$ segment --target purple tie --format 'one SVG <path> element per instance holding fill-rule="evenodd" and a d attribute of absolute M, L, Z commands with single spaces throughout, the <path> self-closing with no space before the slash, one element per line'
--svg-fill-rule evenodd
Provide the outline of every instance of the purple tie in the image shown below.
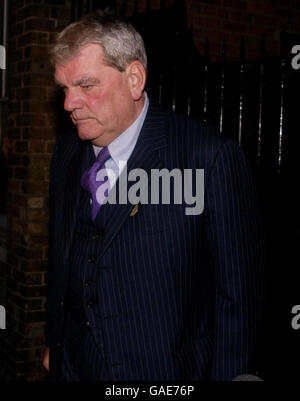
<path fill-rule="evenodd" d="M 104 200 L 108 195 L 109 184 L 108 179 L 104 165 L 107 160 L 111 157 L 109 152 L 108 147 L 104 147 L 99 153 L 97 158 L 91 167 L 84 172 L 81 178 L 81 184 L 82 188 L 88 192 L 92 200 L 92 219 L 95 220 L 98 212 Z M 96 181 L 96 176 L 100 170 L 100 180 Z"/>

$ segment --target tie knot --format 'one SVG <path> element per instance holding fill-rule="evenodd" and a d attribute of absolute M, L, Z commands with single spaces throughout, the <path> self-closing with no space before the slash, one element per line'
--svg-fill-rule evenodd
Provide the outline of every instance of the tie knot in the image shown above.
<path fill-rule="evenodd" d="M 108 196 L 109 184 L 106 176 L 100 180 L 97 180 L 97 175 L 100 170 L 105 173 L 106 171 L 104 166 L 106 161 L 111 157 L 109 152 L 108 147 L 104 147 L 99 153 L 99 154 L 92 166 L 84 172 L 81 178 L 81 185 L 84 190 L 88 192 L 92 201 L 92 217 L 94 221 L 98 211 L 104 200 Z M 103 191 L 100 191 L 102 187 Z"/>
<path fill-rule="evenodd" d="M 99 153 L 96 160 L 94 164 L 98 165 L 97 166 L 97 170 L 103 166 L 107 160 L 111 157 L 108 147 L 106 146 L 107 147 L 103 147 Z"/>

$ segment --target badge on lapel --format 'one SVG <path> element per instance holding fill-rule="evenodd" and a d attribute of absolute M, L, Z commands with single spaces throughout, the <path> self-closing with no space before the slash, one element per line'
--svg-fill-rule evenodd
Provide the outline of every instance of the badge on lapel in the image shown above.
<path fill-rule="evenodd" d="M 139 204 L 136 204 L 132 210 L 130 214 L 131 218 L 133 216 L 138 212 Z"/>

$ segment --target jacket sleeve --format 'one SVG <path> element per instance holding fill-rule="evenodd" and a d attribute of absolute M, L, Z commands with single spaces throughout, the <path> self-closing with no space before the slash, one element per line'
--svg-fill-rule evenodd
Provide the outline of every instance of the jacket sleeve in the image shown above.
<path fill-rule="evenodd" d="M 260 328 L 261 316 L 260 310 L 262 299 L 262 286 L 264 266 L 264 239 L 259 209 L 254 182 L 249 166 L 238 144 L 230 140 L 226 140 L 220 147 L 205 182 L 205 204 L 204 211 L 205 231 L 213 263 L 216 284 L 215 301 L 215 318 L 214 351 L 211 380 L 216 381 L 231 380 L 240 374 L 255 373 L 255 352 Z"/>

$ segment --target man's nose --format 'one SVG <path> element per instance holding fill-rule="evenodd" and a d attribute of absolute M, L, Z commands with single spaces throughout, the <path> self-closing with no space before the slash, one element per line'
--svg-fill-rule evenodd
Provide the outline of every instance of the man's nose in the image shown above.
<path fill-rule="evenodd" d="M 65 93 L 64 108 L 66 111 L 70 112 L 74 111 L 74 110 L 82 107 L 82 100 L 77 90 L 73 89 L 67 89 Z"/>

